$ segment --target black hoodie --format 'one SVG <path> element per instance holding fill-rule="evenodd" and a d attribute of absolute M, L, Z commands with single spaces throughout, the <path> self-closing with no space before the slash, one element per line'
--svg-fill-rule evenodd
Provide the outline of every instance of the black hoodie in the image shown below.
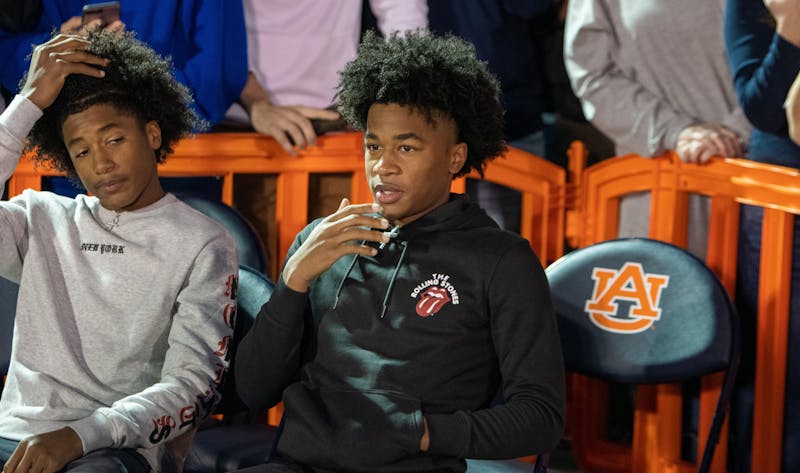
<path fill-rule="evenodd" d="M 314 281 L 307 294 L 294 292 L 281 281 L 238 348 L 234 375 L 240 395 L 252 408 L 267 408 L 284 399 L 285 426 L 277 448 L 280 456 L 322 471 L 380 472 L 465 471 L 464 458 L 508 458 L 549 451 L 563 434 L 564 376 L 560 345 L 544 271 L 526 239 L 500 230 L 486 214 L 465 196 L 452 196 L 450 201 L 400 229 L 398 235 L 375 257 L 344 257 Z M 419 447 L 425 416 L 430 432 L 430 451 L 421 454 Z M 315 221 L 300 233 L 289 252 L 290 257 L 314 229 Z M 504 403 L 491 404 L 498 389 L 502 389 Z"/>

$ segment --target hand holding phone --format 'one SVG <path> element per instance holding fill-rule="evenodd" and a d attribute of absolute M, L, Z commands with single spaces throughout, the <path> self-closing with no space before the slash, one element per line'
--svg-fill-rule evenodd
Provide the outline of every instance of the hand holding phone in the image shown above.
<path fill-rule="evenodd" d="M 99 28 L 104 28 L 120 19 L 120 1 L 111 1 L 108 2 L 89 4 L 84 5 L 82 11 L 82 26 L 85 26 L 97 20 L 100 20 Z"/>

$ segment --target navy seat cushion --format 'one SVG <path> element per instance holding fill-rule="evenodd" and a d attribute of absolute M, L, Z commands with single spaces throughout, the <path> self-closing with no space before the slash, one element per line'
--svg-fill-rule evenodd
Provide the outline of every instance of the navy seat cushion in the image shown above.
<path fill-rule="evenodd" d="M 546 271 L 556 311 L 567 370 L 626 383 L 661 383 L 678 381 L 725 369 L 730 358 L 732 335 L 730 301 L 718 280 L 705 264 L 683 249 L 661 242 L 645 239 L 618 239 L 597 244 L 571 252 L 548 267 Z M 648 316 L 635 316 L 637 310 L 647 312 Z"/>

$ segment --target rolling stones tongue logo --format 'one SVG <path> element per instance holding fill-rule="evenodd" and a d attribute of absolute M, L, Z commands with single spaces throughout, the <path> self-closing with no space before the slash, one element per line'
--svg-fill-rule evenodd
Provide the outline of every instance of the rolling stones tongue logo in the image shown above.
<path fill-rule="evenodd" d="M 421 296 L 419 301 L 416 306 L 416 313 L 422 317 L 427 317 L 435 314 L 446 304 L 451 301 L 445 289 L 441 287 L 435 287 L 426 290 Z"/>
<path fill-rule="evenodd" d="M 424 318 L 432 316 L 438 313 L 448 302 L 456 306 L 459 302 L 458 292 L 449 280 L 451 276 L 447 275 L 434 273 L 431 278 L 420 284 L 415 287 L 411 294 L 412 298 L 419 299 L 416 305 L 416 312 L 419 316 Z"/>

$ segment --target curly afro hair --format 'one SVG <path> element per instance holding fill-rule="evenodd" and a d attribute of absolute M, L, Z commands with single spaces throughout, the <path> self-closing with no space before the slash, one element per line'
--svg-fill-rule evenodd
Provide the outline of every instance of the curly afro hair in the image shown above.
<path fill-rule="evenodd" d="M 423 114 L 432 125 L 436 124 L 435 115 L 442 114 L 453 119 L 457 128 L 458 140 L 468 145 L 468 158 L 456 177 L 469 173 L 472 168 L 482 175 L 485 163 L 505 152 L 503 111 L 500 99 L 499 82 L 489 73 L 485 64 L 477 59 L 473 46 L 454 36 L 435 36 L 422 31 L 393 35 L 385 40 L 369 30 L 360 45 L 357 58 L 345 66 L 336 92 L 342 116 L 356 129 L 365 131 L 368 112 L 373 103 L 387 104 L 391 103 L 410 107 Z"/>
<path fill-rule="evenodd" d="M 207 126 L 190 107 L 192 102 L 191 95 L 187 88 L 178 82 L 173 75 L 170 59 L 161 57 L 147 45 L 137 39 L 133 32 L 115 33 L 100 30 L 92 32 L 87 37 L 91 44 L 89 51 L 96 55 L 110 60 L 102 79 L 79 74 L 69 75 L 55 102 L 46 109 L 29 134 L 26 145 L 26 151 L 32 152 L 35 162 L 49 165 L 59 171 L 65 172 L 76 183 L 80 182 L 63 140 L 62 127 L 68 116 L 81 112 L 96 104 L 111 104 L 122 113 L 127 113 L 144 123 L 155 120 L 161 128 L 162 144 L 156 151 L 156 159 L 160 164 L 173 151 L 172 147 L 177 140 Z M 27 77 L 23 77 L 21 84 L 25 83 Z"/>

